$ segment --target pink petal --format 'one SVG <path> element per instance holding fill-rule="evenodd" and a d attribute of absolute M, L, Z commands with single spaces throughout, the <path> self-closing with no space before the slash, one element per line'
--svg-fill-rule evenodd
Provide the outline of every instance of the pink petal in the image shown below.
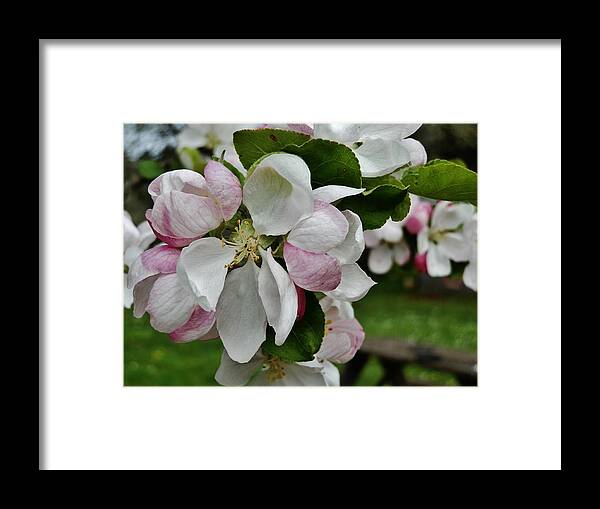
<path fill-rule="evenodd" d="M 338 261 L 334 258 L 324 253 L 313 253 L 299 248 L 287 242 L 284 245 L 284 258 L 287 266 L 288 272 L 294 283 L 304 289 L 311 291 L 330 291 L 336 288 L 340 284 L 341 278 L 341 267 Z"/>
<path fill-rule="evenodd" d="M 301 288 L 294 284 L 296 291 L 298 300 L 298 304 L 296 320 L 301 320 L 305 314 L 306 304 L 306 298 L 305 291 Z"/>
<path fill-rule="evenodd" d="M 159 176 L 150 183 L 148 187 L 148 191 L 154 201 L 159 196 L 174 190 L 201 196 L 208 196 L 208 189 L 204 177 L 195 171 L 184 169 L 168 171 Z"/>
<path fill-rule="evenodd" d="M 327 333 L 323 339 L 323 342 L 319 351 L 316 355 L 318 358 L 338 363 L 346 363 L 353 358 L 362 345 L 365 337 L 364 329 L 356 319 L 345 319 L 332 322 L 327 329 Z"/>
<path fill-rule="evenodd" d="M 215 312 L 210 312 L 203 309 L 199 306 L 196 306 L 189 320 L 183 325 L 175 330 L 169 335 L 172 340 L 179 343 L 184 342 L 188 342 L 193 340 L 200 339 L 208 333 L 214 325 L 215 319 Z"/>
<path fill-rule="evenodd" d="M 341 244 L 345 239 L 349 229 L 349 224 L 347 219 L 337 208 L 330 204 L 315 199 L 313 213 L 293 227 L 288 236 L 288 240 L 295 246 L 308 251 L 319 253 L 326 252 Z"/>
<path fill-rule="evenodd" d="M 157 197 L 151 213 L 147 218 L 157 237 L 171 245 L 181 247 L 202 236 L 218 226 L 222 221 L 222 214 L 216 202 L 211 198 L 186 193 L 178 191 L 172 191 Z"/>
<path fill-rule="evenodd" d="M 227 220 L 231 219 L 238 209 L 242 200 L 242 190 L 239 181 L 235 175 L 222 164 L 215 161 L 209 161 L 204 170 L 204 175 L 212 196 L 217 202 L 221 210 L 224 219 Z"/>
<path fill-rule="evenodd" d="M 413 262 L 415 267 L 418 271 L 423 273 L 427 273 L 427 260 L 426 262 L 427 254 L 425 253 L 419 253 L 415 255 L 414 260 Z"/>
<path fill-rule="evenodd" d="M 153 275 L 175 273 L 177 264 L 181 251 L 171 246 L 159 245 L 144 252 L 139 256 L 135 260 L 130 268 L 128 275 L 128 286 L 132 288 L 141 281 Z"/>
<path fill-rule="evenodd" d="M 152 211 L 150 208 L 146 213 L 146 218 L 152 230 L 157 238 L 162 241 L 175 248 L 185 247 L 190 244 L 194 241 L 202 237 L 202 236 L 191 238 L 179 238 L 166 235 L 162 234 L 154 228 L 151 218 L 152 216 Z"/>
<path fill-rule="evenodd" d="M 287 124 L 290 130 L 291 130 L 302 133 L 307 135 L 312 136 L 314 135 L 314 131 L 313 127 L 312 127 L 307 124 Z"/>
<path fill-rule="evenodd" d="M 428 224 L 432 209 L 432 204 L 424 201 L 418 201 L 412 208 L 409 215 L 404 222 L 404 226 L 410 233 L 415 235 L 419 233 L 424 226 Z M 412 198 L 414 201 L 415 197 Z"/>
<path fill-rule="evenodd" d="M 176 273 L 158 276 L 150 292 L 148 302 L 146 309 L 150 317 L 150 322 L 153 328 L 160 332 L 170 333 L 183 326 L 190 318 L 197 305 L 195 297 L 188 288 L 182 285 Z"/>

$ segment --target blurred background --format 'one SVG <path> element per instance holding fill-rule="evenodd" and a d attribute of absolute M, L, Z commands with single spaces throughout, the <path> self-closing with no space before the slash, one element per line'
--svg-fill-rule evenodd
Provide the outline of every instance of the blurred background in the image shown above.
<path fill-rule="evenodd" d="M 411 263 L 401 266 L 396 265 L 385 275 L 372 274 L 367 267 L 367 249 L 358 263 L 377 282 L 364 299 L 354 304 L 356 318 L 364 327 L 366 338 L 362 349 L 350 363 L 339 366 L 342 376 L 342 385 L 476 385 L 477 319 L 477 293 L 463 286 L 462 275 L 465 264 L 453 263 L 453 274 L 446 278 L 432 278 L 421 272 Z M 173 344 L 167 335 L 153 330 L 146 314 L 140 320 L 133 317 L 131 309 L 124 308 L 124 384 L 130 386 L 215 386 L 214 374 L 219 364 L 222 348 L 220 341 L 196 341 L 185 344 Z M 220 140 L 202 147 L 182 149 L 179 139 L 185 124 L 125 124 L 124 130 L 124 207 L 136 225 L 143 221 L 145 211 L 153 205 L 147 190 L 148 184 L 162 172 L 184 167 L 201 170 Z M 462 161 L 470 170 L 477 171 L 477 126 L 473 124 L 425 124 L 412 136 L 425 146 L 429 160 L 437 158 Z M 408 237 L 412 253 L 416 250 L 415 239 Z"/>

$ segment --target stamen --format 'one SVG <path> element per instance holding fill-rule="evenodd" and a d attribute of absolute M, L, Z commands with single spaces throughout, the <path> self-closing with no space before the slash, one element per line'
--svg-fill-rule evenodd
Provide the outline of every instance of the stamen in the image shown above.
<path fill-rule="evenodd" d="M 249 220 L 242 221 L 238 218 L 237 222 L 238 226 L 234 230 L 229 239 L 221 238 L 222 245 L 228 245 L 236 248 L 236 254 L 232 262 L 226 267 L 231 268 L 242 263 L 247 258 L 252 258 L 253 261 L 257 262 L 261 259 L 258 253 L 259 242 L 252 224 Z"/>
<path fill-rule="evenodd" d="M 274 357 L 269 357 L 266 362 L 265 365 L 267 380 L 271 383 L 277 380 L 281 379 L 286 375 L 284 363 L 278 358 Z"/>

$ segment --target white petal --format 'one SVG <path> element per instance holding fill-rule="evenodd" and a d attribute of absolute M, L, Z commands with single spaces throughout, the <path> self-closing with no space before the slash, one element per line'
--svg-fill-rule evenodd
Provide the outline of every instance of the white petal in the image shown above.
<path fill-rule="evenodd" d="M 375 274 L 385 274 L 393 267 L 393 260 L 392 251 L 387 244 L 383 244 L 369 251 L 368 262 L 369 270 Z"/>
<path fill-rule="evenodd" d="M 275 329 L 275 344 L 279 346 L 284 343 L 295 322 L 298 308 L 298 299 L 296 290 L 290 277 L 283 267 L 273 258 L 270 246 L 267 251 L 260 250 L 263 262 L 258 277 L 258 289 L 267 317 L 268 323 Z"/>
<path fill-rule="evenodd" d="M 463 281 L 466 286 L 472 290 L 477 291 L 477 261 L 475 260 L 469 263 L 465 268 L 463 275 Z"/>
<path fill-rule="evenodd" d="M 326 384 L 326 386 L 340 386 L 340 374 L 338 368 L 332 363 L 328 361 L 323 361 L 322 374 Z"/>
<path fill-rule="evenodd" d="M 394 260 L 397 264 L 401 266 L 405 264 L 409 261 L 410 257 L 410 249 L 406 239 L 402 239 L 401 241 L 393 246 L 394 256 Z"/>
<path fill-rule="evenodd" d="M 325 294 L 335 299 L 352 302 L 358 301 L 364 297 L 371 287 L 377 284 L 355 263 L 342 266 L 342 278 L 338 287 L 334 291 L 325 292 Z"/>
<path fill-rule="evenodd" d="M 155 239 L 156 241 L 156 237 L 148 221 L 144 221 L 137 225 L 140 236 L 138 241 L 138 245 L 142 250 L 146 250 Z"/>
<path fill-rule="evenodd" d="M 182 250 L 177 267 L 177 272 L 182 281 L 186 281 L 192 291 L 198 299 L 198 304 L 208 311 L 214 310 L 224 285 L 226 275 L 228 270 L 226 266 L 231 263 L 236 253 L 235 248 L 224 245 L 219 239 L 211 237 L 197 240 Z"/>
<path fill-rule="evenodd" d="M 289 233 L 287 240 L 295 246 L 302 249 L 313 252 L 326 252 L 342 243 L 348 233 L 349 227 L 347 219 L 337 208 L 326 202 L 314 201 L 314 212 L 309 216 L 296 224 Z"/>
<path fill-rule="evenodd" d="M 471 219 L 475 213 L 475 208 L 473 205 L 464 203 L 455 203 L 442 201 L 437 203 L 432 213 L 431 226 L 432 230 L 440 231 L 443 230 L 452 230 Z"/>
<path fill-rule="evenodd" d="M 246 384 L 252 376 L 260 367 L 262 363 L 262 356 L 258 355 L 254 356 L 248 363 L 237 363 L 230 358 L 226 351 L 223 351 L 221 359 L 220 365 L 215 375 L 215 380 L 220 384 L 224 386 L 242 386 Z"/>
<path fill-rule="evenodd" d="M 300 157 L 288 154 L 272 154 L 263 160 L 246 180 L 243 191 L 243 201 L 252 216 L 253 224 L 258 234 L 279 235 L 288 233 L 295 224 L 313 212 L 313 201 L 310 179 L 310 170 L 306 164 Z"/>
<path fill-rule="evenodd" d="M 430 231 L 428 226 L 424 226 L 420 231 L 417 236 L 417 250 L 420 255 L 427 252 L 429 248 L 429 235 Z"/>
<path fill-rule="evenodd" d="M 463 233 L 467 241 L 473 244 L 477 244 L 477 228 L 478 224 L 477 217 L 476 213 L 472 218 L 465 223 L 463 227 Z"/>
<path fill-rule="evenodd" d="M 464 261 L 468 261 L 471 253 L 471 244 L 468 242 L 463 234 L 458 232 L 453 232 L 451 233 L 447 233 L 442 236 L 438 242 L 438 248 L 443 254 L 452 260 L 460 262 Z"/>
<path fill-rule="evenodd" d="M 389 218 L 379 230 L 379 237 L 388 242 L 393 243 L 399 242 L 403 237 L 403 231 L 401 223 L 394 221 L 390 218 Z"/>
<path fill-rule="evenodd" d="M 313 190 L 313 198 L 327 203 L 331 203 L 346 197 L 357 195 L 365 191 L 365 188 L 355 188 L 337 185 L 328 185 Z"/>
<path fill-rule="evenodd" d="M 402 146 L 400 142 L 392 140 L 385 140 L 377 138 L 368 138 L 354 151 L 359 161 L 361 169 L 361 174 L 365 177 L 375 177 L 385 175 L 410 162 L 410 155 L 407 149 Z"/>
<path fill-rule="evenodd" d="M 335 257 L 342 264 L 347 264 L 356 262 L 363 253 L 365 246 L 365 240 L 362 228 L 362 223 L 359 216 L 350 210 L 346 210 L 342 212 L 349 225 L 348 232 L 343 242 L 329 251 L 328 254 Z"/>
<path fill-rule="evenodd" d="M 451 266 L 450 259 L 440 251 L 439 247 L 432 243 L 429 247 L 426 258 L 428 274 L 433 277 L 444 277 L 450 275 L 451 271 Z"/>
<path fill-rule="evenodd" d="M 260 373 L 251 381 L 250 385 L 293 386 L 325 386 L 326 383 L 322 373 L 322 366 L 314 361 L 307 363 L 289 363 L 284 366 L 285 374 L 282 378 L 272 381 L 268 380 L 264 373 Z"/>
<path fill-rule="evenodd" d="M 320 299 L 319 303 L 324 313 L 327 320 L 354 319 L 354 314 L 352 304 L 349 302 L 337 300 L 327 296 Z"/>
<path fill-rule="evenodd" d="M 195 299 L 192 293 L 184 286 L 180 282 L 177 274 L 166 274 L 158 277 L 154 283 L 150 292 L 147 306 L 147 310 L 150 316 L 150 322 L 153 328 L 160 332 L 170 333 L 181 326 L 189 320 L 195 306 Z"/>
<path fill-rule="evenodd" d="M 159 196 L 167 193 L 171 191 L 180 191 L 186 193 L 208 197 L 210 193 L 205 181 L 204 177 L 200 174 L 194 171 L 186 169 L 179 169 L 170 171 L 162 174 L 153 180 L 148 187 L 148 191 L 154 201 Z"/>
<path fill-rule="evenodd" d="M 130 309 L 133 303 L 133 290 L 129 288 L 128 289 L 127 280 L 127 274 L 124 274 L 124 307 Z"/>
<path fill-rule="evenodd" d="M 124 210 L 123 225 L 123 236 L 124 240 L 123 249 L 124 254 L 130 248 L 138 245 L 139 238 L 140 234 L 138 230 L 132 221 L 130 215 Z"/>
<path fill-rule="evenodd" d="M 159 273 L 145 278 L 139 282 L 134 286 L 132 291 L 134 308 L 133 311 L 134 318 L 140 318 L 146 311 L 151 291 L 155 282 L 159 278 Z"/>
<path fill-rule="evenodd" d="M 336 123 L 330 123 L 328 124 L 315 124 L 314 129 L 314 138 L 318 138 L 336 141 L 342 143 L 352 143 L 358 141 L 360 136 L 360 128 L 358 124 Z"/>
<path fill-rule="evenodd" d="M 412 166 L 424 165 L 427 161 L 427 154 L 425 149 L 423 145 L 417 140 L 410 138 L 401 141 L 400 143 L 408 152 L 410 157 L 410 161 Z"/>
<path fill-rule="evenodd" d="M 217 328 L 222 341 L 228 354 L 234 361 L 244 363 L 249 361 L 256 353 L 266 338 L 266 327 L 267 323 L 266 314 L 258 292 L 258 276 L 259 270 L 252 260 L 248 260 L 243 267 L 235 269 L 228 274 L 216 308 L 217 314 Z"/>
<path fill-rule="evenodd" d="M 127 267 L 131 267 L 139 255 L 141 255 L 144 250 L 137 246 L 131 246 L 125 251 L 124 256 L 124 263 Z"/>
<path fill-rule="evenodd" d="M 421 127 L 422 124 L 359 124 L 360 137 L 356 140 L 361 140 L 367 137 L 378 138 L 389 140 L 396 140 L 398 141 L 409 136 Z"/>
<path fill-rule="evenodd" d="M 359 124 L 337 123 L 332 123 L 328 124 L 315 124 L 314 131 L 314 137 L 319 138 L 328 139 L 345 143 L 351 143 L 362 140 L 367 137 L 380 138 L 388 140 L 400 140 L 409 136 L 415 132 L 422 124 Z"/>
<path fill-rule="evenodd" d="M 370 248 L 377 247 L 381 243 L 381 239 L 379 229 L 373 230 L 365 230 L 363 234 L 366 246 Z"/>

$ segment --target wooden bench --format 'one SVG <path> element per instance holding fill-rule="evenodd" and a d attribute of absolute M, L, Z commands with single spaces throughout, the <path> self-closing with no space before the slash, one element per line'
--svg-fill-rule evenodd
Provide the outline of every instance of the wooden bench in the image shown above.
<path fill-rule="evenodd" d="M 352 361 L 347 364 L 341 378 L 341 384 L 346 386 L 354 384 L 370 356 L 376 356 L 384 369 L 384 375 L 379 385 L 405 386 L 410 385 L 429 385 L 421 383 L 410 383 L 405 376 L 404 369 L 407 364 L 417 364 L 423 367 L 454 374 L 459 384 L 465 386 L 477 386 L 477 353 L 467 352 L 446 348 L 428 346 L 398 339 L 390 338 L 372 337 L 367 339 Z"/>

